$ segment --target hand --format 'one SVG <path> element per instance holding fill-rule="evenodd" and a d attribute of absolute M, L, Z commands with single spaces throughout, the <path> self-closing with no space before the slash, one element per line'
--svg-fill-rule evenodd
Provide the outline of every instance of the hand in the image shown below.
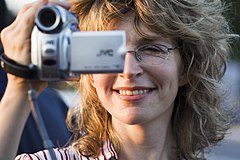
<path fill-rule="evenodd" d="M 61 5 L 62 6 L 66 8 L 70 8 L 70 4 L 66 2 L 61 2 L 54 0 L 50 1 L 46 0 L 40 0 L 42 1 L 38 1 L 28 4 L 24 5 L 23 7 L 19 12 L 17 16 L 15 21 L 10 25 L 1 31 L 1 39 L 4 47 L 5 53 L 8 57 L 12 59 L 21 64 L 26 65 L 30 63 L 30 53 L 31 33 L 34 26 L 35 16 L 36 13 L 42 5 L 44 5 L 48 3 Z"/>
<path fill-rule="evenodd" d="M 66 2 L 61 2 L 54 0 L 56 1 L 40 0 L 42 1 L 38 1 L 24 5 L 22 9 L 19 12 L 14 22 L 10 25 L 1 31 L 1 38 L 5 53 L 8 57 L 21 64 L 26 65 L 30 64 L 31 62 L 30 54 L 31 50 L 31 35 L 34 25 L 35 17 L 36 13 L 40 8 L 40 7 L 49 3 L 51 4 L 55 4 L 60 5 L 66 8 L 70 8 L 70 4 Z M 8 75 L 8 79 L 10 83 L 13 79 L 13 83 L 17 83 L 18 82 L 22 83 L 28 82 L 24 79 L 13 75 Z M 38 86 L 46 86 L 42 84 L 44 83 L 38 83 L 36 87 L 37 88 L 43 88 Z"/>

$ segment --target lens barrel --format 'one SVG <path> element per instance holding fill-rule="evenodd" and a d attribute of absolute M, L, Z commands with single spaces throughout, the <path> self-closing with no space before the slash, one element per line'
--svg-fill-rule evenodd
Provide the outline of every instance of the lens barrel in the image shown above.
<path fill-rule="evenodd" d="M 52 33 L 60 31 L 62 24 L 61 16 L 60 12 L 56 7 L 52 6 L 43 6 L 38 12 L 36 16 L 35 22 L 38 28 L 43 32 Z"/>

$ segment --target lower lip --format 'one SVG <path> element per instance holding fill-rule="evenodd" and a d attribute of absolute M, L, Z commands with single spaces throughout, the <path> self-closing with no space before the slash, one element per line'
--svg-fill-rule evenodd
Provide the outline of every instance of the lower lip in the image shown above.
<path fill-rule="evenodd" d="M 120 96 L 120 99 L 127 101 L 136 101 L 142 99 L 148 95 L 151 91 L 148 92 L 148 93 L 136 95 L 130 95 L 132 96 L 128 95 L 122 95 L 118 93 L 116 93 L 119 98 Z"/>

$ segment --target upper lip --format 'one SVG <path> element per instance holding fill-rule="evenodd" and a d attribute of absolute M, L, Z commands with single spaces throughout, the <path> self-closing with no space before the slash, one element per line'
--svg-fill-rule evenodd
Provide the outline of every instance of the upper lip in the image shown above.
<path fill-rule="evenodd" d="M 133 87 L 117 87 L 112 90 L 127 90 L 131 91 L 138 90 L 151 90 L 155 88 L 151 87 L 144 87 L 140 86 L 137 86 Z"/>

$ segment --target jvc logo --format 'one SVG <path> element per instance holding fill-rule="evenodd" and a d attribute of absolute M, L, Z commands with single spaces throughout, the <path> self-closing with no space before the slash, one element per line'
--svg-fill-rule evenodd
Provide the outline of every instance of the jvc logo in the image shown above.
<path fill-rule="evenodd" d="M 96 55 L 99 57 L 102 56 L 108 56 L 112 57 L 114 53 L 115 52 L 111 49 L 106 49 L 108 50 L 100 50 L 100 53 Z"/>
<path fill-rule="evenodd" d="M 55 40 L 48 40 L 44 43 L 47 44 L 55 45 Z"/>

